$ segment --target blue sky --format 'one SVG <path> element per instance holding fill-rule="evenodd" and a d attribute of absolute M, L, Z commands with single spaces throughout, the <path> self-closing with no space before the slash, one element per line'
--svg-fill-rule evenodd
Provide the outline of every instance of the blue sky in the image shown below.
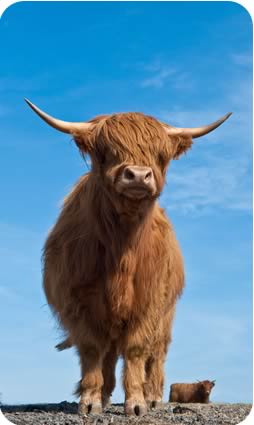
<path fill-rule="evenodd" d="M 73 400 L 72 391 L 79 378 L 78 359 L 73 349 L 58 354 L 53 347 L 59 340 L 60 334 L 46 304 L 41 285 L 41 249 L 47 233 L 57 217 L 62 199 L 78 178 L 87 168 L 69 137 L 45 126 L 25 105 L 22 98 L 27 97 L 51 114 L 67 120 L 82 121 L 104 113 L 124 111 L 143 111 L 174 125 L 190 127 L 209 123 L 229 111 L 235 114 L 216 132 L 196 141 L 191 151 L 185 156 L 171 164 L 161 202 L 173 222 L 184 255 L 186 268 L 186 289 L 178 305 L 172 343 L 165 367 L 166 373 L 165 400 L 172 382 L 191 382 L 197 379 L 217 379 L 211 400 L 219 402 L 250 402 L 252 398 L 252 111 L 252 28 L 250 16 L 241 6 L 231 2 L 195 2 L 75 3 L 22 2 L 7 8 L 0 21 L 1 56 L 0 61 L 0 188 L 2 197 L 0 219 L 0 288 L 1 310 L 0 390 L 4 402 L 13 403 Z M 118 364 L 118 382 L 113 401 L 123 401 Z"/>

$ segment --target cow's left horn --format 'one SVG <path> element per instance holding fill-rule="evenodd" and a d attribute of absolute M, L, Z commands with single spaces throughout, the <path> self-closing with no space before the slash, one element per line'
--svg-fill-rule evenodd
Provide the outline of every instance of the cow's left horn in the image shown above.
<path fill-rule="evenodd" d="M 87 131 L 90 127 L 91 129 L 92 124 L 83 122 L 78 123 L 74 122 L 68 122 L 57 119 L 51 116 L 44 112 L 27 99 L 25 99 L 26 103 L 34 110 L 37 115 L 41 118 L 48 124 L 54 128 L 62 132 L 72 134 L 78 131 L 78 132 L 83 131 Z"/>
<path fill-rule="evenodd" d="M 218 120 L 209 125 L 203 126 L 204 127 L 192 128 L 184 128 L 168 127 L 164 127 L 169 135 L 176 135 L 180 134 L 184 135 L 185 134 L 190 136 L 193 138 L 197 138 L 205 135 L 209 133 L 214 130 L 227 120 L 232 114 L 232 112 L 228 113 Z"/>

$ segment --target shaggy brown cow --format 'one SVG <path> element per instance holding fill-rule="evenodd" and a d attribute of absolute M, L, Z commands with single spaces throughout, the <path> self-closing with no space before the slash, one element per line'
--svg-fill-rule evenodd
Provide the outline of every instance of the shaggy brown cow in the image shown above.
<path fill-rule="evenodd" d="M 80 412 L 100 412 L 103 405 L 107 403 L 115 385 L 115 367 L 118 356 L 122 355 L 124 359 L 123 381 L 125 393 L 125 414 L 144 414 L 149 403 L 155 404 L 161 400 L 163 388 L 163 365 L 168 345 L 171 339 L 171 329 L 177 300 L 184 286 L 184 273 L 182 257 L 171 225 L 156 201 L 163 188 L 167 168 L 171 159 L 175 159 L 192 146 L 192 138 L 201 136 L 213 130 L 228 118 L 229 114 L 211 125 L 194 129 L 179 129 L 171 127 L 141 113 L 124 113 L 100 116 L 86 123 L 68 123 L 51 117 L 27 100 L 30 107 L 48 124 L 61 131 L 72 135 L 81 152 L 90 155 L 92 163 L 92 171 L 82 177 L 65 200 L 62 211 L 46 242 L 44 250 L 44 288 L 48 302 L 72 344 L 76 347 L 80 357 L 81 369 L 81 379 L 78 391 L 80 395 Z"/>
<path fill-rule="evenodd" d="M 215 384 L 215 381 L 204 380 L 206 381 L 200 381 L 196 383 L 176 383 L 171 385 L 170 390 L 169 402 L 188 403 L 209 403 L 209 398 L 211 391 Z"/>

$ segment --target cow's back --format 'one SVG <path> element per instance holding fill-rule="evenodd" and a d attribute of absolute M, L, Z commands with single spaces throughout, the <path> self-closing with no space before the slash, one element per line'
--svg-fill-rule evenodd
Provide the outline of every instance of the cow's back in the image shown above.
<path fill-rule="evenodd" d="M 197 393 L 197 388 L 196 384 L 182 383 L 172 384 L 170 388 L 170 392 L 169 401 L 172 402 L 184 403 L 197 402 L 199 401 Z"/>

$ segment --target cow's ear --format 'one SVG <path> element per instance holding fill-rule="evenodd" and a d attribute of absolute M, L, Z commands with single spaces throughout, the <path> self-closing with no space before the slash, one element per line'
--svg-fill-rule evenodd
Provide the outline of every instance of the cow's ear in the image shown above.
<path fill-rule="evenodd" d="M 89 154 L 93 151 L 95 142 L 95 133 L 94 129 L 93 129 L 83 132 L 77 132 L 73 133 L 73 140 L 74 140 L 82 155 Z"/>
<path fill-rule="evenodd" d="M 80 151 L 82 155 L 87 154 L 91 154 L 96 148 L 97 142 L 95 141 L 98 141 L 100 135 L 101 129 L 104 123 L 109 116 L 110 115 L 101 115 L 91 120 L 86 123 L 90 126 L 85 130 L 87 131 L 80 131 L 72 132 L 73 138 Z"/>
<path fill-rule="evenodd" d="M 191 136 L 183 134 L 184 135 L 180 135 L 170 136 L 170 139 L 172 147 L 172 159 L 179 159 L 179 157 L 189 149 L 190 149 L 193 143 L 192 138 Z"/>

